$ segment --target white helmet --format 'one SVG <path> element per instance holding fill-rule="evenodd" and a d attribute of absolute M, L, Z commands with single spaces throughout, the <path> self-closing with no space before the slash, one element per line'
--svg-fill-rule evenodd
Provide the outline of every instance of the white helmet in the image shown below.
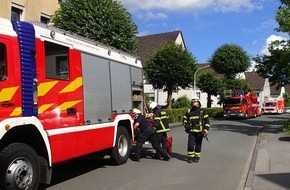
<path fill-rule="evenodd" d="M 193 97 L 191 100 L 191 102 L 195 101 L 199 101 L 199 98 L 197 97 Z"/>
<path fill-rule="evenodd" d="M 150 102 L 149 104 L 149 108 L 152 109 L 156 108 L 157 104 L 156 102 Z"/>
<path fill-rule="evenodd" d="M 198 102 L 199 106 L 200 107 L 201 107 L 201 103 L 198 97 L 193 97 L 193 99 L 191 99 L 191 103 Z"/>
<path fill-rule="evenodd" d="M 134 113 L 132 114 L 141 114 L 141 111 L 139 109 L 135 108 L 134 108 L 132 112 Z"/>

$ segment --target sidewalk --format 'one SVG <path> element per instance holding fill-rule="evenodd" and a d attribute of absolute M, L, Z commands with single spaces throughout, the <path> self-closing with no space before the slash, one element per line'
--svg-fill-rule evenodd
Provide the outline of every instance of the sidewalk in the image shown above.
<path fill-rule="evenodd" d="M 244 190 L 290 190 L 290 135 L 281 132 L 281 127 L 287 120 L 277 120 L 262 129 L 257 138 L 257 143 L 254 152 L 253 157 L 249 171 L 247 180 L 245 185 Z"/>

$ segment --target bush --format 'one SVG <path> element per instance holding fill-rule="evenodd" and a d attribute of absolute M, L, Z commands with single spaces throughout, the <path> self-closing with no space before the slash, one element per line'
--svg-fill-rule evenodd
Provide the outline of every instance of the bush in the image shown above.
<path fill-rule="evenodd" d="M 214 118 L 223 118 L 223 108 L 221 107 L 217 107 L 215 108 L 207 108 L 207 109 L 209 116 L 209 117 Z"/>
<path fill-rule="evenodd" d="M 189 109 L 183 108 L 179 108 L 181 109 L 175 109 L 165 110 L 167 113 L 169 117 L 169 122 L 171 123 L 175 123 L 182 122 L 183 117 L 186 112 Z"/>
<path fill-rule="evenodd" d="M 290 119 L 285 125 L 284 123 L 283 130 L 282 128 L 283 132 L 285 132 L 290 133 Z"/>
<path fill-rule="evenodd" d="M 286 107 L 290 107 L 290 97 L 288 93 L 284 93 L 283 95 L 285 106 Z"/>
<path fill-rule="evenodd" d="M 185 113 L 186 113 L 189 108 L 180 108 L 178 109 L 171 109 L 165 110 L 167 113 L 169 117 L 169 122 L 171 123 L 175 123 L 182 122 L 183 117 Z M 223 116 L 223 110 L 220 106 L 220 108 L 206 108 L 208 112 L 210 118 L 222 118 Z"/>
<path fill-rule="evenodd" d="M 179 98 L 175 101 L 173 101 L 172 106 L 172 108 L 190 108 L 191 104 L 191 102 L 185 95 Z"/>

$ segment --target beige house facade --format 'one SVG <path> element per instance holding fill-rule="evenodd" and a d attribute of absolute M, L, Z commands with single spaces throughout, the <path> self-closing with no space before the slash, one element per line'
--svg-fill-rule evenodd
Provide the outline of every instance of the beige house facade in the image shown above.
<path fill-rule="evenodd" d="M 12 20 L 31 21 L 36 21 L 44 23 L 48 23 L 51 17 L 54 13 L 60 6 L 59 4 L 60 0 L 1 0 L 0 3 L 0 17 Z"/>

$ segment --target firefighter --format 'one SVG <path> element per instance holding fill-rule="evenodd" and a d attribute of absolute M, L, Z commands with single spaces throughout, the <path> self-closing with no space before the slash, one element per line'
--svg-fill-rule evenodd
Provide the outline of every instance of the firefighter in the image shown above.
<path fill-rule="evenodd" d="M 141 157 L 141 153 L 143 145 L 146 141 L 150 141 L 152 145 L 152 146 L 159 154 L 163 156 L 163 160 L 164 160 L 168 161 L 170 158 L 169 154 L 164 150 L 158 142 L 156 136 L 156 130 L 151 126 L 149 122 L 144 115 L 142 115 L 140 110 L 136 109 L 133 109 L 134 121 L 134 129 L 135 131 L 137 127 L 138 129 L 139 127 L 140 133 L 137 139 L 135 151 L 135 156 L 134 154 L 133 161 L 141 162 L 140 161 Z"/>
<path fill-rule="evenodd" d="M 156 135 L 159 143 L 160 143 L 162 148 L 167 151 L 166 145 L 167 137 L 167 132 L 171 131 L 170 130 L 169 126 L 168 117 L 167 113 L 163 110 L 162 111 L 162 107 L 155 102 L 150 102 L 149 104 L 149 108 L 153 113 L 153 127 L 157 128 L 156 129 Z M 156 153 L 153 157 L 157 159 L 159 159 L 161 158 L 160 153 L 159 155 L 157 151 Z"/>
<path fill-rule="evenodd" d="M 188 163 L 190 163 L 195 162 L 195 163 L 199 162 L 201 154 L 201 151 L 203 138 L 207 136 L 210 126 L 209 117 L 206 110 L 201 108 L 201 104 L 199 100 L 195 98 L 191 100 L 192 107 L 185 114 L 183 118 L 183 124 L 185 128 L 186 133 L 188 133 L 188 144 L 187 149 Z"/>

